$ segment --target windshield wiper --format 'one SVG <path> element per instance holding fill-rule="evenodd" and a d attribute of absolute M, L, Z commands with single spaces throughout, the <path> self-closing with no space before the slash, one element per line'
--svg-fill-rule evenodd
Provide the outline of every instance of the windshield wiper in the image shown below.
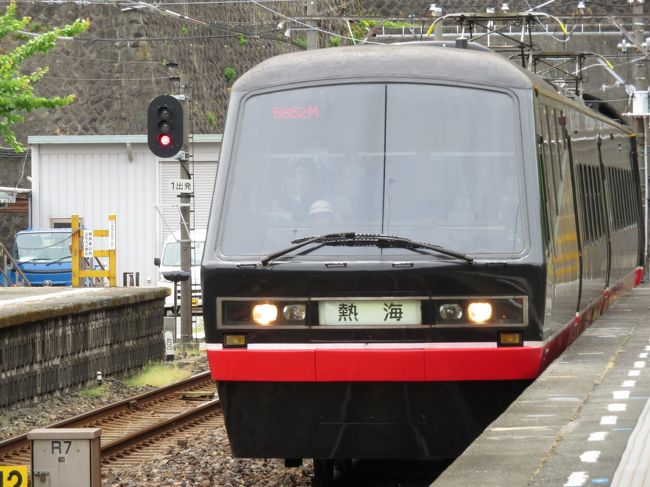
<path fill-rule="evenodd" d="M 52 261 L 47 263 L 46 266 L 47 266 L 58 263 L 66 259 L 71 259 L 71 255 L 67 255 L 69 256 L 64 256 Z"/>
<path fill-rule="evenodd" d="M 354 232 L 345 232 L 341 233 L 334 233 L 311 237 L 300 238 L 292 241 L 294 245 L 277 251 L 260 260 L 263 266 L 267 265 L 276 258 L 313 243 L 328 245 L 347 244 L 369 244 L 381 247 L 398 247 L 414 249 L 422 249 L 431 250 L 452 257 L 464 260 L 471 263 L 473 262 L 473 258 L 465 254 L 444 248 L 438 245 L 424 242 L 418 242 L 407 238 L 394 236 L 388 236 L 376 234 L 357 234 Z"/>
<path fill-rule="evenodd" d="M 265 266 L 275 259 L 312 243 L 328 243 L 339 242 L 341 243 L 354 241 L 355 236 L 355 232 L 343 232 L 341 233 L 333 233 L 297 239 L 292 241 L 293 245 L 279 250 L 261 259 L 261 264 Z"/>

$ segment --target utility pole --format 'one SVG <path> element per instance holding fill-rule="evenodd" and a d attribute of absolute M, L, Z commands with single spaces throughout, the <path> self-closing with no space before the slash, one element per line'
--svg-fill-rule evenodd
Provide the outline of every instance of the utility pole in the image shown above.
<path fill-rule="evenodd" d="M 181 282 L 181 301 L 180 305 L 181 323 L 181 346 L 186 348 L 192 342 L 192 291 L 191 256 L 190 211 L 190 194 L 183 192 L 179 195 L 180 203 L 180 255 L 181 271 L 189 273 L 190 277 Z M 169 78 L 175 84 L 178 95 L 174 95 L 180 102 L 183 109 L 183 143 L 177 157 L 180 163 L 180 180 L 191 179 L 189 168 L 189 110 L 187 97 L 185 93 L 183 80 L 180 74 Z M 177 68 L 177 64 L 168 63 L 170 67 Z"/>
<path fill-rule="evenodd" d="M 314 29 L 309 29 L 306 34 L 307 50 L 317 49 L 319 46 L 319 32 Z M 311 17 L 315 17 L 317 14 L 317 0 L 307 0 L 306 14 L 308 18 Z M 312 27 L 316 27 L 315 22 L 311 20 L 307 23 Z"/>
<path fill-rule="evenodd" d="M 181 239 L 180 245 L 181 261 L 181 271 L 190 273 L 190 279 L 181 282 L 181 343 L 185 348 L 192 340 L 192 291 L 191 256 L 190 211 L 190 201 L 191 195 L 183 192 L 180 196 L 180 203 L 181 225 L 180 231 Z M 189 104 L 186 96 L 184 93 L 184 85 L 180 82 L 181 90 L 181 102 L 183 106 L 184 122 L 183 145 L 178 157 L 180 164 L 180 179 L 191 179 L 189 168 Z"/>

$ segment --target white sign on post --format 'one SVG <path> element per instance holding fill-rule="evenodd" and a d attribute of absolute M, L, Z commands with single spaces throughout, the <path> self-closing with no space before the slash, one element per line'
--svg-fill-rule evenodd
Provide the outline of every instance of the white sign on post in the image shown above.
<path fill-rule="evenodd" d="M 83 232 L 83 250 L 85 258 L 92 258 L 94 249 L 93 232 L 92 230 L 85 229 Z"/>
<path fill-rule="evenodd" d="M 178 194 L 189 194 L 193 193 L 193 179 L 170 179 L 171 190 L 176 192 Z"/>
<path fill-rule="evenodd" d="M 169 329 L 164 332 L 164 339 L 166 355 L 166 360 L 174 360 L 174 347 L 173 334 Z"/>
<path fill-rule="evenodd" d="M 114 220 L 109 220 L 108 223 L 108 244 L 109 250 L 115 250 L 116 248 L 116 221 Z"/>

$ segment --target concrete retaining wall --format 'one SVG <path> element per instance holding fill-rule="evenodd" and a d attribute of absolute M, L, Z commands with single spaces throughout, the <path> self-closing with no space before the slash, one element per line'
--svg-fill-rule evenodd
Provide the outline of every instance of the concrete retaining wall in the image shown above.
<path fill-rule="evenodd" d="M 19 290 L 4 291 L 0 304 L 0 407 L 33 400 L 49 395 L 79 387 L 95 380 L 97 371 L 101 371 L 104 376 L 127 371 L 141 366 L 152 360 L 159 360 L 164 357 L 163 328 L 163 300 L 168 290 L 161 288 L 133 288 L 54 290 L 36 290 L 37 296 L 22 297 Z"/>

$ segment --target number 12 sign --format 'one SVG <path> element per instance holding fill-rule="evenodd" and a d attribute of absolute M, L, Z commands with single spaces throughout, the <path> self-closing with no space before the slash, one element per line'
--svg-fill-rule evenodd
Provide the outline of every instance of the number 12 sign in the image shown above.
<path fill-rule="evenodd" d="M 28 471 L 26 466 L 0 466 L 0 487 L 28 487 Z"/>

